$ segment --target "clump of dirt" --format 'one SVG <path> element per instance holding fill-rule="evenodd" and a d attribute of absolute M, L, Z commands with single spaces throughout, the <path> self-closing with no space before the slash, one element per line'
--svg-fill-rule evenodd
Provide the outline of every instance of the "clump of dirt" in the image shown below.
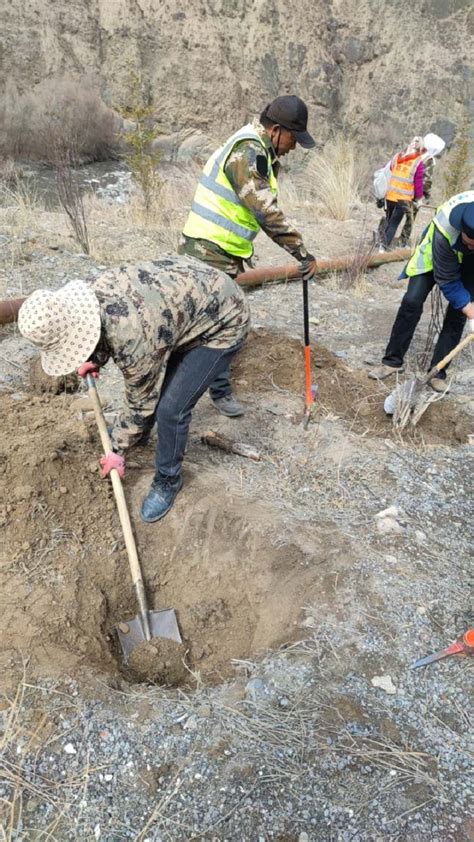
<path fill-rule="evenodd" d="M 29 374 L 29 385 L 32 392 L 38 394 L 48 393 L 55 395 L 63 393 L 73 393 L 78 391 L 80 384 L 80 377 L 74 372 L 67 375 L 57 376 L 51 376 L 45 373 L 41 364 L 41 358 L 37 357 L 31 364 Z"/>
<path fill-rule="evenodd" d="M 353 433 L 387 438 L 393 431 L 392 422 L 383 409 L 384 400 L 387 395 L 387 388 L 376 381 L 370 380 L 365 371 L 350 368 L 348 364 L 318 342 L 312 349 L 312 370 L 313 382 L 318 386 L 314 418 L 329 416 L 342 419 Z M 260 329 L 251 333 L 247 342 L 233 365 L 233 373 L 241 394 L 268 392 L 273 388 L 304 396 L 304 359 L 302 342 L 279 332 Z M 407 429 L 403 436 L 408 442 L 414 435 L 418 439 L 422 436 L 429 443 L 465 443 L 473 429 L 472 420 L 450 399 L 436 403 L 431 406 L 414 429 Z"/>
<path fill-rule="evenodd" d="M 185 664 L 185 658 L 186 650 L 183 644 L 173 640 L 162 638 L 154 638 L 150 641 L 143 641 L 131 653 L 128 660 L 128 667 L 131 673 L 131 677 L 141 682 L 146 682 L 175 687 L 184 684 L 189 677 Z"/>

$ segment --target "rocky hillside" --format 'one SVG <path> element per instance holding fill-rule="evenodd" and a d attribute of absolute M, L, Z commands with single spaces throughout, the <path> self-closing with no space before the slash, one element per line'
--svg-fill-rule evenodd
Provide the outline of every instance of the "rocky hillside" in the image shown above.
<path fill-rule="evenodd" d="M 209 137 L 218 137 L 253 114 L 278 93 L 297 92 L 310 104 L 312 129 L 322 141 L 337 126 L 356 132 L 361 140 L 383 151 L 413 135 L 433 128 L 450 141 L 469 108 L 471 81 L 468 56 L 473 52 L 474 11 L 469 0 L 400 0 L 396 4 L 382 0 L 294 0 L 291 4 L 282 0 L 194 0 L 192 4 L 169 0 L 67 0 L 51 3 L 41 0 L 3 2 L 0 53 L 0 92 L 15 84 L 21 93 L 54 74 L 82 75 L 91 73 L 98 78 L 105 101 L 115 103 L 132 67 L 140 68 L 160 117 L 161 126 L 172 147 L 176 138 L 192 152 Z"/>

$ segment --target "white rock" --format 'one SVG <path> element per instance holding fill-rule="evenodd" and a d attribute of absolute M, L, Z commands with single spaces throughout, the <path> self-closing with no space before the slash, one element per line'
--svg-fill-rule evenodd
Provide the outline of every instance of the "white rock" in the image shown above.
<path fill-rule="evenodd" d="M 371 684 L 375 687 L 379 688 L 383 690 L 388 694 L 392 695 L 396 694 L 397 690 L 392 680 L 390 675 L 386 674 L 381 676 L 374 676 L 371 680 Z"/>
<path fill-rule="evenodd" d="M 374 516 L 377 518 L 384 518 L 389 517 L 396 518 L 400 515 L 399 509 L 393 505 L 379 512 Z"/>
<path fill-rule="evenodd" d="M 395 413 L 397 398 L 396 394 L 396 390 L 395 390 L 388 395 L 384 402 L 384 410 L 386 414 L 391 416 Z"/>
<path fill-rule="evenodd" d="M 75 748 L 72 743 L 67 743 L 64 747 L 64 752 L 68 754 L 69 755 L 74 755 L 77 753 Z"/>
<path fill-rule="evenodd" d="M 382 534 L 387 534 L 391 533 L 398 534 L 402 534 L 405 532 L 405 528 L 399 521 L 401 514 L 398 508 L 392 505 L 378 513 L 375 516 L 376 523 L 378 531 Z"/>

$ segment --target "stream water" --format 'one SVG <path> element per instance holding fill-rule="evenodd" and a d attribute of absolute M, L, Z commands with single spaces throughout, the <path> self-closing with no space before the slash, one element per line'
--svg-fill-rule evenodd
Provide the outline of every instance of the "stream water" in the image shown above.
<path fill-rule="evenodd" d="M 125 202 L 130 189 L 130 172 L 117 161 L 107 161 L 88 164 L 73 170 L 75 179 L 82 189 L 96 193 L 112 201 Z M 20 189 L 28 192 L 48 210 L 56 209 L 59 204 L 55 170 L 39 163 L 29 162 L 17 162 L 17 169 L 20 174 L 19 185 Z M 0 204 L 8 204 L 8 193 L 2 195 L 0 190 Z"/>

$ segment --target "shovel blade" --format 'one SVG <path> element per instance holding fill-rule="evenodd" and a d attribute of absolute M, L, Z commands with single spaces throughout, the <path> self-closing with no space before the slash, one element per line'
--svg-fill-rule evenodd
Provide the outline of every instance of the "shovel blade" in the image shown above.
<path fill-rule="evenodd" d="M 164 609 L 162 610 L 152 610 L 148 611 L 148 616 L 151 635 L 152 639 L 161 637 L 181 643 L 182 639 L 179 629 L 176 616 L 174 609 Z M 141 620 L 139 614 L 130 620 L 121 623 L 116 626 L 116 630 L 125 660 L 127 660 L 133 650 L 140 644 L 146 640 Z"/>

